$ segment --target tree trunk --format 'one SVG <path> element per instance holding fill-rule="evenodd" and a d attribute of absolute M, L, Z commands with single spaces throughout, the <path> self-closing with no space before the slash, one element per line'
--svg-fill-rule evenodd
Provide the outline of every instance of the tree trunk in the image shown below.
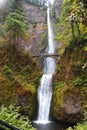
<path fill-rule="evenodd" d="M 73 38 L 75 39 L 74 27 L 74 22 L 73 21 L 71 22 L 72 34 Z"/>

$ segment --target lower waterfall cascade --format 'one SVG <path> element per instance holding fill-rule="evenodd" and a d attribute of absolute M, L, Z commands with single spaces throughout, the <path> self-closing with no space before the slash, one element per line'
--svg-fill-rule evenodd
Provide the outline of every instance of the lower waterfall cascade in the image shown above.
<path fill-rule="evenodd" d="M 46 59 L 45 57 L 44 63 L 43 74 L 41 79 L 40 84 L 38 88 L 38 93 L 37 91 L 38 99 L 38 106 L 39 104 L 38 113 L 38 117 L 37 122 L 40 123 L 45 123 L 49 122 L 49 118 L 50 110 L 52 95 L 52 79 L 55 69 L 55 60 L 56 59 L 52 58 L 47 57 Z M 48 49 L 47 53 L 49 54 L 50 53 L 54 53 L 55 51 L 54 38 L 53 31 L 50 14 L 51 14 L 51 9 L 50 4 L 53 4 L 53 1 L 49 0 L 51 1 L 47 1 L 47 16 L 48 32 L 48 44 L 47 51 Z"/>

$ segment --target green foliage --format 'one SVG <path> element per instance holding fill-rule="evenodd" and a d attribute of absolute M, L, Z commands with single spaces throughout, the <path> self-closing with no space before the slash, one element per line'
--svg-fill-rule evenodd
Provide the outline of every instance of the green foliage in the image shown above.
<path fill-rule="evenodd" d="M 22 14 L 23 13 L 22 0 L 14 0 L 14 2 L 12 4 L 11 8 L 11 12 L 16 12 L 20 14 Z"/>
<path fill-rule="evenodd" d="M 66 82 L 62 82 L 64 81 L 55 83 L 55 89 L 61 88 L 66 86 Z"/>
<path fill-rule="evenodd" d="M 78 77 L 77 79 L 72 81 L 72 85 L 75 87 L 87 87 L 87 82 L 86 78 Z"/>
<path fill-rule="evenodd" d="M 77 4 L 75 0 L 74 1 L 72 7 L 73 7 L 71 13 L 69 17 L 69 19 L 71 26 L 72 30 L 72 34 L 74 39 L 79 35 L 82 34 L 87 33 L 87 32 L 84 31 L 86 31 L 87 23 L 87 16 L 86 18 L 87 14 L 87 8 L 86 10 L 85 6 L 83 2 L 77 2 Z M 77 35 L 76 37 L 75 35 L 75 34 L 76 30 L 78 35 Z M 78 30 L 75 29 L 76 27 L 77 29 Z"/>
<path fill-rule="evenodd" d="M 10 13 L 10 14 L 7 19 L 6 24 L 7 25 L 6 28 L 7 26 L 6 31 L 9 31 L 11 29 L 12 30 L 18 27 L 19 27 L 19 28 L 23 26 L 24 28 L 24 20 L 23 16 L 15 12 L 14 12 Z M 11 23 L 12 21 L 12 25 L 10 25 Z M 22 23 L 19 22 L 23 21 L 22 22 Z"/>
<path fill-rule="evenodd" d="M 85 8 L 85 5 L 81 2 L 76 2 L 75 0 L 71 1 L 69 0 L 65 0 L 62 5 L 62 8 L 60 16 L 59 22 L 57 21 L 58 23 L 54 25 L 56 32 L 55 31 L 56 37 L 55 35 L 55 40 L 59 41 L 63 43 L 63 47 L 61 48 L 64 48 L 70 44 L 70 43 L 72 39 L 72 43 L 76 43 L 76 40 L 82 44 L 84 42 L 82 41 L 87 41 L 87 16 L 86 18 L 87 14 L 87 8 Z M 64 49 L 62 49 L 63 51 L 61 52 L 64 52 Z"/>
<path fill-rule="evenodd" d="M 79 49 L 83 49 L 84 45 L 85 47 L 87 43 L 86 44 L 87 40 L 87 35 L 85 34 L 81 34 L 81 35 L 76 37 L 75 39 L 71 39 L 71 43 L 72 45 L 75 41 L 77 43 L 75 44 L 79 47 L 81 48 Z"/>
<path fill-rule="evenodd" d="M 13 73 L 11 69 L 12 68 L 10 68 L 6 65 L 4 65 L 3 68 L 3 73 L 5 76 L 6 77 L 10 79 L 12 79 L 12 76 L 11 76 Z"/>
<path fill-rule="evenodd" d="M 65 22 L 65 20 L 69 15 L 72 9 L 72 2 L 71 2 L 67 0 L 63 3 L 62 7 L 61 16 L 60 22 L 63 22 L 63 19 Z"/>
<path fill-rule="evenodd" d="M 68 45 L 71 38 L 71 30 L 70 26 L 67 21 L 68 21 L 67 18 L 68 18 L 70 13 L 72 9 L 72 2 L 70 2 L 67 0 L 64 2 L 63 2 L 61 11 L 60 16 L 59 23 L 57 20 L 57 24 L 54 25 L 55 29 L 55 35 L 56 33 L 55 38 L 55 40 L 60 41 L 62 43 L 63 43 L 62 49 L 61 52 L 62 54 L 64 52 L 64 48 Z"/>
<path fill-rule="evenodd" d="M 15 109 L 13 109 L 15 108 L 11 106 L 7 107 L 2 106 L 0 109 L 0 120 L 4 121 L 9 124 L 15 127 L 20 129 L 21 130 L 34 130 L 34 129 L 31 125 L 30 121 L 29 121 L 28 117 L 21 116 L 19 113 L 19 108 Z M 4 129 L 9 130 L 7 128 Z"/>
<path fill-rule="evenodd" d="M 24 20 L 23 16 L 16 12 L 11 12 L 13 13 L 10 13 L 5 22 L 5 28 L 6 32 L 10 33 L 9 34 L 9 38 L 8 36 L 10 42 L 12 41 L 10 40 L 14 40 L 12 42 L 15 44 L 20 43 L 20 39 L 23 38 L 21 39 L 25 39 L 27 35 L 25 26 L 24 21 Z"/>
<path fill-rule="evenodd" d="M 87 24 L 87 19 L 86 19 L 86 16 L 87 16 L 87 9 L 84 6 L 83 2 L 80 2 L 81 3 L 73 4 L 73 6 L 75 6 L 75 7 L 73 7 L 73 9 L 71 13 L 70 21 L 72 21 L 73 20 L 73 22 L 76 22 L 77 21 L 79 24 L 80 22 L 86 25 Z M 75 21 L 74 21 L 75 20 Z"/>

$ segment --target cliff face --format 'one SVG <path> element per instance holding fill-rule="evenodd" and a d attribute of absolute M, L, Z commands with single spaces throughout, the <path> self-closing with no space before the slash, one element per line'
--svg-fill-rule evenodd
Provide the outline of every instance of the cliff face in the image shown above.
<path fill-rule="evenodd" d="M 38 6 L 34 6 L 26 3 L 23 4 L 25 17 L 27 21 L 28 22 L 29 22 L 33 24 L 38 23 L 46 23 L 46 8 Z"/>
<path fill-rule="evenodd" d="M 55 0 L 53 7 L 52 12 L 54 18 L 54 22 L 58 22 L 60 18 L 60 14 L 62 6 L 62 4 L 63 0 Z"/>
<path fill-rule="evenodd" d="M 46 8 L 44 7 L 35 6 L 25 3 L 23 5 L 24 9 L 24 13 L 27 26 L 28 25 L 27 29 L 28 28 L 29 37 L 30 37 L 29 41 L 25 43 L 22 43 L 22 44 L 24 47 L 26 51 L 30 51 L 28 52 L 32 54 L 37 54 L 43 52 L 45 50 L 47 43 L 47 32 L 46 17 Z"/>

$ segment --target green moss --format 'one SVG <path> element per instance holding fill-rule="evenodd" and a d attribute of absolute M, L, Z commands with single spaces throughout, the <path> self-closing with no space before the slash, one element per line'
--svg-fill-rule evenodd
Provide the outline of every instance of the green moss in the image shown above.
<path fill-rule="evenodd" d="M 86 77 L 79 77 L 77 78 L 72 81 L 71 82 L 74 87 L 87 87 L 87 82 Z"/>
<path fill-rule="evenodd" d="M 62 88 L 62 87 L 66 86 L 66 82 L 62 81 L 63 82 L 56 82 L 54 85 L 54 89 L 57 90 L 58 88 Z"/>

